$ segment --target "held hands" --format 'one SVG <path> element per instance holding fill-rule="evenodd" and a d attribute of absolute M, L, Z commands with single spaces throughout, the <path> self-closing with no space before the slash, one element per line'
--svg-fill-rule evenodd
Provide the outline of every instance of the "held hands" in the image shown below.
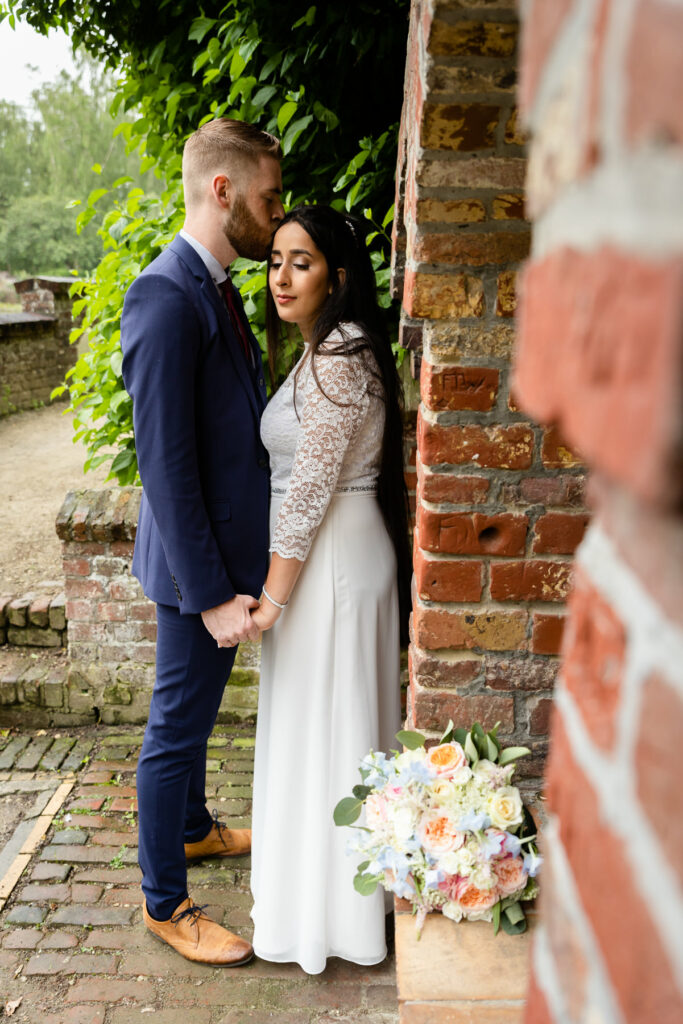
<path fill-rule="evenodd" d="M 259 608 L 259 601 L 250 595 L 237 594 L 234 598 L 222 604 L 201 613 L 204 624 L 217 643 L 218 647 L 234 647 L 240 642 L 249 640 L 254 641 L 258 639 L 260 627 L 255 624 L 249 610 Z"/>
<path fill-rule="evenodd" d="M 281 615 L 281 609 L 277 608 L 264 598 L 258 606 L 251 611 L 251 620 L 259 631 L 264 631 L 270 629 Z"/>

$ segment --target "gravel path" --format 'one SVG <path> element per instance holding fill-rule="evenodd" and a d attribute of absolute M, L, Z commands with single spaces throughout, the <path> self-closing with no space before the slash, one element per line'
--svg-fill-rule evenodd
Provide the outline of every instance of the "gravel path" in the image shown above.
<path fill-rule="evenodd" d="M 76 488 L 99 488 L 105 485 L 106 466 L 84 475 L 85 448 L 79 443 L 73 444 L 72 416 L 64 414 L 65 405 L 59 404 L 0 418 L 0 595 L 20 596 L 33 590 L 56 591 L 62 587 L 61 549 L 53 524 L 67 491 Z M 45 582 L 53 582 L 55 586 L 38 586 Z"/>

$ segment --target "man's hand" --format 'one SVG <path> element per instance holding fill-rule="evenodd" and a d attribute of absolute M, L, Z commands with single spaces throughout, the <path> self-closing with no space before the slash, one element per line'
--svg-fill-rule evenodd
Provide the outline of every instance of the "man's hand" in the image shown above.
<path fill-rule="evenodd" d="M 257 599 L 248 595 L 237 594 L 234 598 L 222 604 L 201 613 L 204 625 L 217 642 L 219 647 L 233 647 L 240 643 L 248 640 L 256 641 L 259 635 L 259 631 L 250 614 L 250 609 L 259 607 L 259 603 Z"/>

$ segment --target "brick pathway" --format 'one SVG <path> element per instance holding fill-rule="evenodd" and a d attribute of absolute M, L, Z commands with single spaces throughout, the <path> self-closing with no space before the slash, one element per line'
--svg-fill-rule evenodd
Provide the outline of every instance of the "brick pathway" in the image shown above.
<path fill-rule="evenodd" d="M 34 835 L 35 852 L 0 912 L 0 1018 L 6 1003 L 21 1000 L 11 1019 L 18 1024 L 221 1024 L 333 1024 L 394 1024 L 398 1019 L 393 956 L 376 968 L 364 968 L 331 959 L 325 973 L 311 979 L 294 965 L 273 965 L 257 960 L 238 970 L 222 970 L 189 963 L 149 935 L 141 924 L 135 793 L 135 768 L 142 736 L 131 727 L 98 727 L 70 732 L 55 730 L 14 734 L 0 739 L 0 822 L 5 801 L 5 848 L 0 853 L 0 879 Z M 219 726 L 210 741 L 207 779 L 209 800 L 232 825 L 247 825 L 249 820 L 254 739 L 250 729 Z M 208 903 L 211 916 L 239 934 L 250 936 L 249 857 L 226 861 L 207 861 L 189 868 L 190 890 L 197 902 Z M 41 842 L 41 822 L 49 823 L 50 807 L 64 800 Z M 26 802 L 22 820 L 17 826 L 16 800 Z"/>

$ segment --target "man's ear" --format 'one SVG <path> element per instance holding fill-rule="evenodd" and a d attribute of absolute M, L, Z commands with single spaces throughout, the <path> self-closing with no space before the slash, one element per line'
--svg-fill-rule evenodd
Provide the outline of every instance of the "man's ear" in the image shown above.
<path fill-rule="evenodd" d="M 217 174 L 212 178 L 210 187 L 213 198 L 221 208 L 228 209 L 232 202 L 234 186 L 230 179 L 224 174 Z"/>

